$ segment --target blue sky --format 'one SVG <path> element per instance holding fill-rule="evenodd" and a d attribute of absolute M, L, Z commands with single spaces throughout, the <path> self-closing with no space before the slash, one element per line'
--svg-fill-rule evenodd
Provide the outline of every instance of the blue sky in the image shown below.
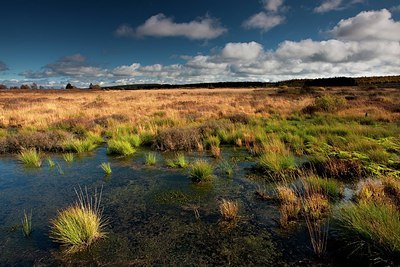
<path fill-rule="evenodd" d="M 262 0 L 258 1 L 220 0 L 120 1 L 53 1 L 43 0 L 31 1 L 16 0 L 2 2 L 2 21 L 0 25 L 0 83 L 11 85 L 35 83 L 45 86 L 61 87 L 70 82 L 79 86 L 86 86 L 90 83 L 98 83 L 102 85 L 114 85 L 134 83 L 180 83 L 230 81 L 277 81 L 287 79 L 341 76 L 390 75 L 400 74 L 400 4 L 398 0 Z"/>

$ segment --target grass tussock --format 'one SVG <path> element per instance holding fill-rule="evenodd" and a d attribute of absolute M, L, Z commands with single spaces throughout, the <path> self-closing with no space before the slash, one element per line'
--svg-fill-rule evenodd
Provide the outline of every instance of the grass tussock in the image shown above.
<path fill-rule="evenodd" d="M 36 149 L 27 149 L 29 150 L 25 150 L 21 151 L 19 155 L 18 154 L 18 159 L 24 164 L 29 167 L 37 167 L 37 168 L 41 167 L 42 161 L 40 154 Z"/>
<path fill-rule="evenodd" d="M 105 224 L 102 214 L 102 210 L 100 207 L 101 197 L 101 193 L 92 197 L 89 196 L 86 189 L 84 194 L 81 189 L 79 193 L 76 191 L 79 200 L 73 205 L 59 212 L 56 218 L 51 221 L 51 226 L 50 237 L 55 241 L 62 245 L 67 253 L 72 253 L 84 250 L 97 240 L 106 236 L 106 234 L 104 230 Z"/>
<path fill-rule="evenodd" d="M 236 219 L 238 218 L 239 206 L 238 202 L 236 201 L 232 201 L 224 199 L 222 199 L 220 204 L 219 205 L 219 210 L 221 215 L 223 219 L 227 221 L 231 221 Z"/>
<path fill-rule="evenodd" d="M 91 140 L 89 139 L 81 140 L 77 139 L 73 139 L 68 141 L 64 144 L 64 147 L 65 151 L 76 153 L 81 153 L 90 151 L 94 150 L 97 146 L 98 145 Z"/>
<path fill-rule="evenodd" d="M 177 153 L 173 159 L 167 159 L 166 162 L 167 167 L 172 168 L 184 168 L 188 167 L 188 162 L 184 154 L 182 153 Z"/>
<path fill-rule="evenodd" d="M 211 164 L 204 160 L 197 160 L 191 164 L 189 174 L 190 177 L 193 182 L 198 183 L 211 181 L 213 177 L 213 168 Z"/>
<path fill-rule="evenodd" d="M 150 152 L 145 155 L 145 165 L 150 166 L 154 166 L 156 164 L 157 160 L 156 154 Z"/>
<path fill-rule="evenodd" d="M 288 153 L 289 154 L 279 154 L 272 152 L 266 152 L 261 155 L 258 160 L 258 165 L 260 169 L 268 173 L 277 174 L 293 171 L 296 167 L 295 160 L 294 156 Z"/>
<path fill-rule="evenodd" d="M 109 140 L 107 144 L 108 144 L 107 153 L 109 155 L 113 155 L 128 156 L 134 154 L 136 151 L 131 145 L 128 141 L 120 140 L 116 140 L 113 139 Z"/>

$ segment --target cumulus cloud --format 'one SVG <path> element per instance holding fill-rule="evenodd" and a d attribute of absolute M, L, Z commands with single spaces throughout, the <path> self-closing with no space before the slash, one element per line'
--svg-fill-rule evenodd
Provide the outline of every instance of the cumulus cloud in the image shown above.
<path fill-rule="evenodd" d="M 242 23 L 242 26 L 248 29 L 261 29 L 264 33 L 275 27 L 281 24 L 285 21 L 285 17 L 281 14 L 284 9 L 283 6 L 283 0 L 263 0 L 263 9 L 265 10 L 251 16 Z"/>
<path fill-rule="evenodd" d="M 400 22 L 393 21 L 390 11 L 383 9 L 379 11 L 372 11 L 362 12 L 354 17 L 340 21 L 330 32 L 333 36 L 339 39 L 344 40 L 362 41 L 363 40 L 379 40 L 400 41 Z"/>
<path fill-rule="evenodd" d="M 5 71 L 9 69 L 8 67 L 4 62 L 0 61 L 0 71 Z"/>
<path fill-rule="evenodd" d="M 225 45 L 221 52 L 221 56 L 226 59 L 229 60 L 229 59 L 241 61 L 251 61 L 256 59 L 261 55 L 263 51 L 263 47 L 259 43 L 252 41 L 254 42 L 244 43 L 229 43 Z"/>
<path fill-rule="evenodd" d="M 116 31 L 117 36 L 134 37 L 143 37 L 147 36 L 160 37 L 184 37 L 195 40 L 207 40 L 216 38 L 225 33 L 227 29 L 221 26 L 218 20 L 208 16 L 188 22 L 179 23 L 175 22 L 172 18 L 168 17 L 161 13 L 153 16 L 146 20 L 145 23 L 139 26 L 135 29 L 127 25 L 121 25 Z"/>

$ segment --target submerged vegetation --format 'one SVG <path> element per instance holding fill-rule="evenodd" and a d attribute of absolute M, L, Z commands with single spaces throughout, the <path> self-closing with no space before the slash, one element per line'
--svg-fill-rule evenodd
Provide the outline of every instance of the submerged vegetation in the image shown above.
<path fill-rule="evenodd" d="M 85 156 L 98 147 L 103 156 L 122 161 L 121 166 L 135 173 L 139 167 L 145 169 L 144 183 L 149 183 L 147 190 L 154 184 L 158 186 L 169 181 L 154 181 L 151 173 L 175 173 L 176 177 L 189 176 L 193 184 L 184 179 L 170 182 L 175 186 L 188 185 L 192 193 L 181 191 L 170 196 L 162 204 L 173 206 L 178 215 L 189 213 L 197 219 L 211 222 L 220 215 L 223 222 L 234 221 L 242 233 L 246 233 L 246 227 L 254 227 L 263 232 L 268 224 L 257 221 L 264 216 L 258 215 L 249 220 L 236 220 L 240 213 L 245 219 L 253 209 L 273 205 L 280 211 L 273 218 L 277 226 L 294 232 L 301 231 L 310 236 L 310 248 L 320 260 L 337 248 L 327 246 L 328 239 L 335 246 L 341 246 L 338 253 L 345 253 L 351 259 L 368 258 L 368 264 L 378 259 L 393 265 L 399 264 L 400 246 L 399 214 L 400 204 L 400 100 L 400 92 L 393 88 L 330 88 L 314 87 L 292 88 L 283 86 L 279 88 L 268 88 L 225 90 L 159 90 L 144 92 L 136 91 L 119 91 L 117 95 L 107 91 L 85 92 L 85 96 L 64 91 L 54 94 L 23 92 L 17 97 L 5 92 L 0 97 L 0 153 L 15 153 L 17 158 L 27 166 L 40 167 L 43 157 L 50 167 L 57 165 L 59 173 L 63 173 L 56 154 L 50 154 L 60 152 L 65 161 L 73 163 L 75 155 Z M 80 192 L 77 203 L 59 211 L 57 217 L 51 221 L 51 238 L 62 245 L 69 252 L 83 251 L 105 235 L 100 199 L 92 198 Z M 143 211 L 144 203 L 134 203 L 128 190 L 115 192 L 107 188 L 107 199 L 118 224 L 124 223 L 133 229 L 141 222 L 170 216 L 170 211 L 145 216 Z M 224 263 L 239 262 L 234 260 L 250 248 L 263 247 L 266 242 L 264 238 L 235 236 L 236 240 L 242 240 L 243 248 L 234 250 L 225 244 L 216 254 L 223 255 Z M 123 241 L 135 243 L 141 251 L 153 251 L 157 240 L 152 234 L 148 237 L 138 231 L 136 239 Z M 173 236 L 173 242 L 193 242 L 195 235 L 189 231 L 182 237 L 174 225 L 167 229 Z M 163 261 L 155 262 L 146 256 L 129 264 L 146 265 L 163 265 Z M 105 174 L 112 173 L 109 159 L 103 158 L 94 166 L 98 169 L 100 163 Z M 24 214 L 23 227 L 24 235 L 31 231 L 31 214 Z M 32 108 L 32 101 L 42 102 L 46 108 Z M 132 175 L 126 185 L 126 189 L 136 182 L 136 176 Z M 253 195 L 255 187 L 258 198 L 248 199 L 249 189 Z M 116 211 L 118 203 L 124 203 L 125 211 Z M 115 177 L 115 184 L 124 184 L 121 177 Z M 158 250 L 161 255 L 176 251 Z M 224 231 L 217 236 L 228 239 Z M 153 190 L 149 190 L 149 200 L 153 194 Z M 148 243 L 142 244 L 140 239 L 146 239 Z M 154 167 L 144 168 L 143 164 Z"/>

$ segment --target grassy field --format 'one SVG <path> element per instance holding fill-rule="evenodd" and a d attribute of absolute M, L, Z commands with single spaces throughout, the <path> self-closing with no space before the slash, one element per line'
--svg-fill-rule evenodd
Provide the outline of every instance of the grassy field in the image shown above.
<path fill-rule="evenodd" d="M 114 91 L 65 90 L 0 90 L 0 153 L 12 153 L 28 165 L 41 166 L 31 162 L 41 162 L 47 152 L 70 153 L 78 154 L 96 149 L 99 145 L 107 145 L 107 154 L 125 157 L 134 154 L 141 146 L 161 151 L 176 151 L 176 158 L 168 162 L 171 168 L 189 168 L 192 182 L 199 184 L 213 180 L 213 167 L 206 162 L 198 161 L 188 165 L 182 152 L 191 151 L 208 151 L 212 157 L 219 159 L 225 146 L 246 148 L 251 161 L 255 162 L 252 172 L 266 182 L 274 184 L 276 189 L 271 198 L 277 201 L 281 215 L 280 222 L 282 228 L 288 228 L 299 222 L 306 222 L 316 256 L 323 257 L 328 240 L 334 240 L 338 246 L 348 248 L 352 257 L 370 260 L 378 258 L 388 264 L 399 263 L 400 248 L 398 242 L 400 235 L 398 220 L 400 213 L 400 89 L 394 88 L 325 87 L 293 88 L 282 86 L 278 88 L 225 89 L 189 89 Z M 224 200 L 220 207 L 223 218 L 231 220 L 237 217 L 239 207 L 236 203 Z M 223 160 L 218 168 L 231 175 L 235 166 Z M 154 154 L 148 153 L 145 165 L 154 165 L 157 159 Z M 344 201 L 344 187 L 353 189 L 354 195 Z M 271 192 L 264 192 L 260 189 L 255 193 L 267 201 Z M 330 220 L 332 229 L 328 234 L 326 224 Z M 34 153 L 34 160 L 25 156 L 29 152 Z"/>

